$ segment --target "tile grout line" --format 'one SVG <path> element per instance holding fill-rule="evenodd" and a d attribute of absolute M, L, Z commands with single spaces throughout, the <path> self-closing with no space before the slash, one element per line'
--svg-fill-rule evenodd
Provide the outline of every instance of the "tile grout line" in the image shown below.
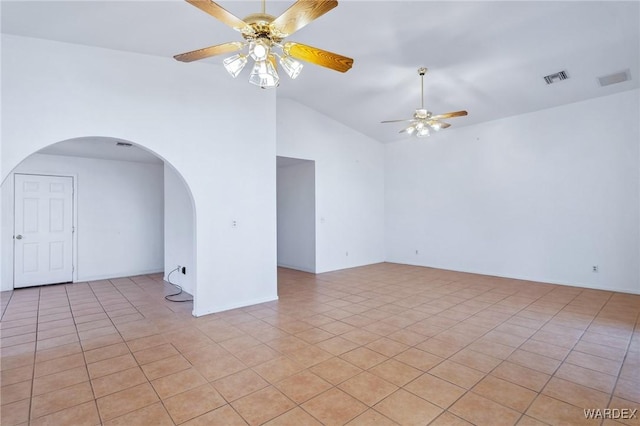
<path fill-rule="evenodd" d="M 309 325 L 309 330 L 315 329 L 322 330 L 317 322 L 307 322 L 308 318 L 318 316 L 319 321 L 324 311 L 341 310 L 350 314 L 345 317 L 343 315 L 339 320 L 336 317 L 326 316 L 331 322 L 342 323 L 353 327 L 353 330 L 365 330 L 362 326 L 353 325 L 344 320 L 362 314 L 362 311 L 347 309 L 350 305 L 345 305 L 337 302 L 349 302 L 352 307 L 357 305 L 368 308 L 364 312 L 380 310 L 380 312 L 387 315 L 381 319 L 369 318 L 374 323 L 388 324 L 398 330 L 384 334 L 375 333 L 375 341 L 388 339 L 389 341 L 407 346 L 398 353 L 389 357 L 376 349 L 367 348 L 367 345 L 372 342 L 352 341 L 350 338 L 344 337 L 348 332 L 342 332 L 338 334 L 329 333 L 332 337 L 312 343 L 303 339 L 301 340 L 310 347 L 323 349 L 317 346 L 317 343 L 337 337 L 340 337 L 349 341 L 356 347 L 336 355 L 334 352 L 329 352 L 331 356 L 329 359 L 339 359 L 351 365 L 351 362 L 343 357 L 344 354 L 364 347 L 384 357 L 385 360 L 394 360 L 403 365 L 415 368 L 410 364 L 398 359 L 396 357 L 412 349 L 421 350 L 416 348 L 419 344 L 435 339 L 437 342 L 440 339 L 446 340 L 449 337 L 443 333 L 454 331 L 469 336 L 470 341 L 461 337 L 459 340 L 456 335 L 449 335 L 456 342 L 460 341 L 465 344 L 445 357 L 437 356 L 443 359 L 425 371 L 418 367 L 419 376 L 401 386 L 398 386 L 391 394 L 386 396 L 375 404 L 386 399 L 401 389 L 421 400 L 433 404 L 430 400 L 406 390 L 406 386 L 428 373 L 446 360 L 461 364 L 475 371 L 477 366 L 485 365 L 473 363 L 473 367 L 459 360 L 453 360 L 452 358 L 464 350 L 472 350 L 469 347 L 493 331 L 499 331 L 504 334 L 497 334 L 487 341 L 498 343 L 506 341 L 510 343 L 507 345 L 512 351 L 504 358 L 486 354 L 481 351 L 479 353 L 499 360 L 499 364 L 491 368 L 487 373 L 485 368 L 478 370 L 482 375 L 480 381 L 489 376 L 516 351 L 522 351 L 543 357 L 548 356 L 541 353 L 533 352 L 537 347 L 523 349 L 522 346 L 529 342 L 539 342 L 541 350 L 554 344 L 546 341 L 552 342 L 553 335 L 562 340 L 565 336 L 574 339 L 572 336 L 576 335 L 574 343 L 569 348 L 562 347 L 567 353 L 560 359 L 548 357 L 558 362 L 553 372 L 547 373 L 547 364 L 542 359 L 540 366 L 541 370 L 533 369 L 549 376 L 538 392 L 538 390 L 528 405 L 520 415 L 517 420 L 522 421 L 526 417 L 526 411 L 529 410 L 533 403 L 547 388 L 551 379 L 563 365 L 575 365 L 586 370 L 599 371 L 588 367 L 583 367 L 580 364 L 572 364 L 566 360 L 576 350 L 576 347 L 587 333 L 592 333 L 590 339 L 597 339 L 599 335 L 606 336 L 603 332 L 610 326 L 606 319 L 617 318 L 611 315 L 616 307 L 614 302 L 609 308 L 608 305 L 614 300 L 614 295 L 618 293 L 611 291 L 605 301 L 599 302 L 602 299 L 591 297 L 592 296 L 588 289 L 582 289 L 576 293 L 562 294 L 570 297 L 563 302 L 561 309 L 554 305 L 552 313 L 547 309 L 544 309 L 544 302 L 551 301 L 550 294 L 560 287 L 551 285 L 546 292 L 535 295 L 530 302 L 516 310 L 514 308 L 518 308 L 517 300 L 514 300 L 513 306 L 505 303 L 501 309 L 491 310 L 511 297 L 531 298 L 532 295 L 526 292 L 526 287 L 505 281 L 505 293 L 494 291 L 501 288 L 502 283 L 480 282 L 483 289 L 482 293 L 474 294 L 472 297 L 461 297 L 460 293 L 473 288 L 472 284 L 464 278 L 449 280 L 444 284 L 440 283 L 440 278 L 432 277 L 431 281 L 438 281 L 438 288 L 446 287 L 449 284 L 456 288 L 447 293 L 440 293 L 436 299 L 427 300 L 419 306 L 441 299 L 451 298 L 447 303 L 456 302 L 435 314 L 423 311 L 411 305 L 404 293 L 410 292 L 420 288 L 421 285 L 428 284 L 429 281 L 425 279 L 422 283 L 418 282 L 418 274 L 413 275 L 406 274 L 394 280 L 394 277 L 380 278 L 380 288 L 386 285 L 389 287 L 389 292 L 379 292 L 364 300 L 348 301 L 349 297 L 353 297 L 365 288 L 361 283 L 369 279 L 365 277 L 358 278 L 355 274 L 347 276 L 349 284 L 353 284 L 349 291 L 341 291 L 340 285 L 344 285 L 344 280 L 341 281 L 338 274 L 335 279 L 332 275 L 330 280 L 324 280 L 322 283 L 312 284 L 314 287 L 302 288 L 302 285 L 297 284 L 294 290 L 288 289 L 283 297 L 281 294 L 280 304 L 264 304 L 259 314 L 254 315 L 249 310 L 238 310 L 237 314 L 229 313 L 229 315 L 218 316 L 214 318 L 221 321 L 221 325 L 237 328 L 242 334 L 241 336 L 229 337 L 217 342 L 209 334 L 204 333 L 215 344 L 220 346 L 235 359 L 239 360 L 247 370 L 254 371 L 255 366 L 251 367 L 240 360 L 239 351 L 232 351 L 221 343 L 244 336 L 254 336 L 247 331 L 248 328 L 239 327 L 242 323 L 255 320 L 278 330 L 282 336 L 265 342 L 262 339 L 258 339 L 258 345 L 264 345 L 277 353 L 280 356 L 292 361 L 293 363 L 297 358 L 289 351 L 283 353 L 268 344 L 271 341 L 279 338 L 301 338 L 296 335 L 304 331 L 296 331 L 296 327 L 285 327 L 281 328 L 277 325 L 280 322 L 283 324 L 293 322 Z M 411 343 L 411 336 L 405 336 L 409 343 L 397 340 L 404 336 L 388 337 L 399 331 L 404 331 L 413 325 L 430 318 L 438 318 L 442 312 L 450 310 L 452 314 L 450 317 L 445 316 L 440 318 L 448 318 L 454 323 L 442 328 L 434 335 L 424 335 L 419 333 L 425 339 L 415 345 Z M 154 330 L 154 335 L 162 335 L 179 329 L 174 329 L 169 321 L 174 321 L 173 318 L 182 324 L 179 325 L 189 329 L 199 330 L 197 321 L 183 323 L 182 311 L 173 311 L 167 317 L 159 317 L 158 328 Z M 627 341 L 622 360 L 611 392 L 609 394 L 609 405 L 613 399 L 618 381 L 623 378 L 621 373 L 625 360 L 630 359 L 629 349 L 634 341 L 634 333 L 640 328 L 638 320 L 640 313 L 636 309 L 635 315 L 636 321 L 632 326 L 631 337 Z M 474 300 L 482 295 L 495 294 L 503 297 L 500 300 L 492 301 L 489 305 L 468 316 L 470 310 L 459 311 L 456 308 Z M 353 420 L 368 411 L 371 410 L 384 418 L 396 421 L 346 391 L 339 389 L 340 384 L 351 379 L 346 379 L 338 384 L 331 383 L 331 387 L 309 399 L 309 401 L 331 390 L 337 389 L 357 400 L 363 402 L 366 409 L 353 417 Z M 135 298 L 137 296 L 128 290 L 134 291 L 133 287 L 129 288 L 128 283 L 123 288 L 111 282 L 108 283 L 144 318 L 155 324 L 156 320 L 147 318 L 127 296 L 127 294 Z M 455 405 L 462 398 L 470 393 L 475 393 L 474 390 L 479 382 L 477 382 L 468 389 L 464 389 L 464 393 L 444 409 L 438 406 L 439 414 L 432 419 L 433 422 L 446 414 L 457 418 L 465 418 L 457 415 L 448 410 Z M 464 329 L 454 330 L 458 326 L 474 324 L 474 317 L 484 312 L 495 312 L 495 315 L 476 317 L 487 319 L 482 328 L 484 331 L 482 334 L 477 334 L 477 329 Z M 98 288 L 88 287 L 111 324 L 126 346 L 129 354 L 133 355 L 131 348 L 124 339 L 123 335 L 105 309 L 104 301 L 98 298 L 94 290 Z M 274 419 L 295 410 L 297 407 L 312 417 L 323 422 L 302 407 L 303 403 L 297 404 L 294 400 L 293 403 L 295 406 L 275 416 Z M 497 330 L 507 324 L 522 327 L 532 332 L 527 338 L 518 329 L 508 329 L 508 331 Z M 39 330 L 40 309 L 44 300 L 43 294 L 38 290 L 38 311 L 36 315 L 36 331 Z M 32 368 L 31 399 L 29 403 L 29 417 L 31 412 L 31 404 L 33 403 L 33 386 L 35 380 L 35 355 Z M 313 309 L 309 316 L 296 307 L 298 302 Z M 223 406 L 229 406 L 233 410 L 233 413 L 242 417 L 229 400 L 220 394 L 223 401 L 227 402 Z M 145 374 L 145 383 L 150 383 L 156 396 L 168 414 L 168 411 L 164 405 L 164 403 Z M 403 317 L 413 322 L 400 326 L 398 324 L 404 324 L 399 320 L 393 321 L 393 317 Z M 71 288 L 65 287 L 68 305 L 72 297 Z M 503 401 L 508 400 L 495 401 L 490 397 L 485 397 L 501 406 L 510 409 Z M 100 297 L 106 297 L 107 304 L 115 294 L 105 292 Z M 589 312 L 597 303 L 601 304 L 596 313 L 583 314 L 583 312 Z M 540 335 L 544 340 L 536 340 L 532 336 L 536 333 L 544 331 L 546 335 Z M 88 368 L 87 359 L 85 355 L 84 346 L 79 342 L 83 353 L 85 368 Z M 370 300 L 386 301 L 381 305 L 366 304 Z M 592 389 L 590 386 L 581 385 L 573 381 L 578 376 L 566 380 L 576 385 Z M 168 342 L 180 355 L 184 356 L 174 343 Z M 370 372 L 370 370 L 376 366 L 369 366 L 368 368 L 357 368 L 364 372 Z M 279 390 L 276 386 L 278 384 L 267 381 L 267 387 L 272 387 Z M 525 310 L 537 315 L 524 316 L 520 315 Z M 76 325 L 76 332 L 79 338 L 79 330 L 77 328 L 76 319 L 72 312 L 73 323 Z M 119 415 L 116 419 L 141 409 L 137 407 L 135 410 Z M 304 368 L 301 372 L 307 371 L 313 373 L 310 369 L 319 363 Z M 137 282 L 130 278 L 130 280 L 138 288 L 145 291 Z M 553 323 L 553 327 L 550 330 L 543 330 L 543 327 Z M 627 315 L 622 319 L 624 326 L 629 322 Z M 237 315 L 248 315 L 254 319 L 244 319 Z M 529 368 L 528 366 L 514 361 L 509 361 L 523 367 Z M 213 384 L 213 381 L 206 380 L 206 383 L 217 390 Z M 549 398 L 563 403 L 573 405 L 549 396 Z M 540 311 L 531 309 L 534 305 L 539 306 Z M 596 323 L 595 332 L 588 329 Z M 179 343 L 183 350 L 187 350 L 185 344 Z M 561 354 L 562 352 L 556 352 L 550 347 L 551 353 Z M 141 367 L 134 355 L 134 359 L 139 369 Z M 511 322 L 514 318 L 521 318 L 523 320 Z M 228 377 L 236 373 L 227 373 L 223 377 Z M 190 368 L 196 368 L 188 359 Z M 322 301 L 314 301 L 314 298 L 321 297 Z M 342 315 L 344 312 L 335 311 L 336 315 Z M 244 398 L 258 391 L 255 391 L 238 399 Z M 589 352 L 584 353 L 597 358 L 599 355 L 591 355 Z M 530 323 L 523 321 L 528 318 L 532 319 Z M 421 299 L 427 290 L 419 294 Z M 311 306 L 317 302 L 317 310 Z M 95 391 L 93 395 L 95 406 L 97 399 L 95 398 Z M 519 295 L 519 292 L 524 290 L 526 294 Z M 56 306 L 56 303 L 48 303 L 47 305 Z M 427 350 L 423 350 L 427 354 L 433 354 Z M 210 410 L 207 413 L 214 411 L 221 407 Z M 448 383 L 453 383 L 446 379 L 442 379 Z M 248 350 L 256 346 L 254 343 Z M 93 385 L 89 379 L 93 393 Z M 514 337 L 513 341 L 507 335 Z M 535 324 L 536 328 L 529 328 Z M 263 310 L 269 309 L 270 313 Z M 378 290 L 378 286 L 372 290 Z M 457 316 L 457 312 L 460 312 L 460 316 Z M 408 315 L 414 312 L 416 315 Z M 519 324 L 527 324 L 526 327 Z M 203 414 L 196 415 L 197 418 Z M 517 383 L 510 382 L 517 386 Z M 171 417 L 171 422 L 175 423 Z M 285 393 L 287 399 L 290 399 Z M 486 300 L 481 301 L 487 303 Z"/>
<path fill-rule="evenodd" d="M 608 408 L 611 404 L 615 396 L 615 392 L 620 378 L 620 374 L 624 366 L 626 360 L 629 355 L 631 345 L 633 341 L 634 334 L 636 330 L 640 330 L 639 324 L 640 320 L 640 311 L 636 316 L 636 320 L 631 335 L 627 344 L 625 353 L 613 386 L 612 389 L 607 406 L 602 408 Z M 604 419 L 601 422 L 602 425 L 604 423 Z"/>
<path fill-rule="evenodd" d="M 91 388 L 93 395 L 93 404 L 101 424 L 104 424 L 101 413 L 98 406 L 98 399 L 96 395 L 93 383 L 90 372 L 88 367 L 89 363 L 87 362 L 85 349 L 82 343 L 82 341 L 78 330 L 78 338 L 84 361 L 86 372 L 87 370 L 87 376 L 89 380 L 89 384 Z M 104 307 L 95 293 L 95 292 L 88 281 L 86 284 L 90 292 L 106 314 Z M 72 310 L 72 314 L 77 330 L 77 325 L 75 316 Z M 113 323 L 111 324 L 115 327 Z"/>
<path fill-rule="evenodd" d="M 3 319 L 10 304 L 13 298 L 15 293 L 15 289 L 8 292 L 10 293 L 9 297 L 9 301 L 8 299 L 6 303 L 2 308 L 2 313 L 0 316 L 0 322 Z M 6 293 L 4 292 L 3 292 L 1 293 Z"/>
<path fill-rule="evenodd" d="M 475 340 L 479 340 L 482 336 L 484 336 L 506 322 L 510 319 L 514 317 L 519 313 L 523 311 L 528 307 L 540 300 L 543 297 L 554 290 L 553 288 L 543 295 L 539 296 L 536 300 L 523 307 L 518 311 L 512 314 L 509 318 L 504 320 L 499 324 L 495 326 L 480 337 Z M 536 330 L 539 331 L 548 323 L 554 318 L 565 308 L 570 305 L 570 303 L 576 299 L 584 291 L 580 291 L 582 292 L 577 293 L 571 300 L 564 304 L 564 305 L 563 309 L 562 309 L 557 312 L 547 320 L 545 321 L 544 325 L 542 325 Z M 562 364 L 566 358 L 570 353 L 572 349 L 569 349 L 568 353 L 558 366 L 554 372 L 554 373 L 550 374 L 544 373 L 542 374 L 546 374 L 550 376 L 546 383 L 545 384 L 541 389 L 541 390 L 536 392 L 538 396 L 542 393 L 542 391 L 546 386 L 551 379 L 557 370 Z M 448 406 L 450 407 L 444 410 L 448 411 L 455 403 L 461 399 L 466 395 L 471 392 L 475 385 L 472 388 L 468 389 L 457 399 Z M 479 371 L 484 374 L 483 378 L 489 375 L 496 369 L 504 362 L 508 359 L 504 359 L 499 365 L 495 367 L 490 371 L 486 373 Z M 445 359 L 446 360 L 450 360 L 451 357 L 465 349 L 471 344 L 465 346 Z M 523 415 L 524 417 L 527 409 L 528 410 L 535 400 L 537 398 L 534 398 L 529 405 L 525 411 L 525 412 L 521 413 L 519 419 L 522 419 Z M 514 349 L 514 351 L 519 349 L 522 345 L 531 339 L 531 337 L 530 336 L 527 340 L 520 345 Z M 492 304 L 484 309 L 483 310 L 489 309 L 492 305 L 493 306 L 501 301 L 496 301 L 496 302 Z M 508 407 L 503 404 L 499 403 L 497 404 L 499 404 L 506 408 L 513 410 L 511 407 Z M 460 386 L 445 379 L 442 379 L 454 385 L 458 386 Z M 596 314 L 590 323 L 594 321 L 597 316 L 597 314 Z M 431 367 L 434 368 L 441 363 L 445 361 L 444 360 L 437 364 L 438 365 Z M 601 308 L 605 306 L 607 302 L 604 302 Z M 415 378 L 412 382 L 416 380 L 419 378 Z M 585 327 L 585 330 L 582 334 L 587 331 Z M 447 328 L 447 330 L 453 327 L 455 326 Z M 578 343 L 576 342 L 573 347 Z M 610 295 L 609 298 L 610 299 L 612 295 Z M 504 300 L 506 298 L 504 298 L 500 300 Z M 537 372 L 538 370 L 533 369 Z M 407 383 L 407 384 L 411 383 L 411 382 Z M 552 333 L 555 334 L 557 333 Z M 495 402 L 497 401 L 492 401 Z"/>
<path fill-rule="evenodd" d="M 533 404 L 543 392 L 546 388 L 553 377 L 555 377 L 555 374 L 558 370 L 566 361 L 569 356 L 575 347 L 580 341 L 581 337 L 586 333 L 589 327 L 597 317 L 598 315 L 606 305 L 611 298 L 613 294 L 612 292 L 606 300 L 602 305 L 584 330 L 580 335 L 580 336 L 569 350 L 558 366 L 550 376 L 549 378 L 537 393 L 538 394 L 529 404 L 522 415 L 521 418 L 526 415 L 526 412 L 530 409 Z M 583 290 L 575 296 L 572 300 L 565 305 L 565 308 L 570 305 L 570 303 L 576 300 L 578 296 L 584 293 L 584 290 Z M 567 402 L 559 400 L 548 395 L 545 396 L 567 404 Z M 547 323 L 557 316 L 560 311 L 561 313 L 563 309 L 557 312 Z M 533 417 L 537 420 L 543 421 L 543 420 Z M 578 383 L 572 382 L 578 385 Z M 570 405 L 575 406 L 572 404 L 568 404 Z"/>
<path fill-rule="evenodd" d="M 400 387 L 400 389 L 404 389 L 408 385 L 424 375 L 425 374 L 430 374 L 429 371 L 439 365 L 443 362 L 448 360 L 456 354 L 467 348 L 472 344 L 469 343 L 447 357 L 445 358 L 437 364 L 433 366 L 428 370 L 413 380 Z M 513 295 L 514 294 L 509 294 L 499 300 L 492 303 L 488 306 L 479 311 L 472 315 L 471 315 L 464 320 L 457 321 L 457 324 L 446 327 L 441 331 L 441 333 L 445 331 L 449 330 L 463 322 L 471 318 L 476 315 L 480 312 L 484 311 Z M 439 418 L 444 412 L 449 412 L 449 408 L 453 406 L 456 402 L 463 398 L 467 393 L 471 392 L 471 389 L 465 389 L 464 393 L 450 404 L 448 408 L 444 409 L 438 416 Z M 483 334 L 472 341 L 474 342 L 478 340 L 490 332 L 494 330 L 508 320 L 506 319 L 500 323 L 488 330 Z M 463 302 L 461 302 L 442 310 L 441 312 L 451 309 L 456 306 L 466 302 L 471 299 L 467 299 Z M 528 306 L 536 302 L 532 302 L 527 305 L 515 313 L 511 314 L 510 318 L 511 318 L 523 310 Z M 448 293 L 431 301 L 435 301 L 451 295 L 453 293 Z M 489 293 L 495 289 L 495 285 L 493 288 L 489 289 L 478 295 Z M 456 386 L 461 387 L 454 383 L 453 383 L 446 379 L 440 378 L 443 380 Z M 463 290 L 470 287 L 469 285 L 455 291 L 457 294 L 457 291 Z M 436 337 L 437 341 L 437 335 L 431 336 L 424 341 L 426 341 Z M 443 284 L 440 286 L 436 288 L 439 288 L 444 286 L 447 284 Z M 485 378 L 489 373 L 480 372 L 485 374 Z M 424 400 L 421 396 L 417 395 L 416 396 Z M 537 301 L 539 299 L 544 296 L 541 296 L 536 299 Z M 414 395 L 415 395 L 412 391 L 407 391 Z M 435 316 L 436 315 L 430 315 L 428 318 Z M 547 293 L 548 293 L 554 289 L 550 289 Z M 411 348 L 415 347 L 415 345 L 409 347 Z M 391 357 L 390 359 L 395 359 L 395 357 Z M 407 352 L 406 351 L 400 352 L 402 353 Z M 457 282 L 456 280 L 451 282 Z M 450 362 L 455 362 L 454 360 Z M 501 363 L 505 361 L 503 360 Z M 494 369 L 496 368 L 498 367 L 494 367 Z M 456 414 L 450 413 L 454 415 Z M 403 328 L 406 329 L 406 327 Z M 398 361 L 401 362 L 403 361 Z M 434 376 L 437 377 L 439 376 Z M 431 401 L 426 401 L 429 402 Z M 508 408 L 510 407 L 505 407 Z"/>
<path fill-rule="evenodd" d="M 32 412 L 34 397 L 34 392 L 35 376 L 37 359 L 38 339 L 37 340 L 40 325 L 39 320 L 40 312 L 40 303 L 42 295 L 41 288 L 38 288 L 38 306 L 36 316 L 36 341 L 34 347 L 34 353 L 32 367 L 31 388 L 29 406 L 27 420 L 29 424 L 31 421 Z"/>
<path fill-rule="evenodd" d="M 156 396 L 169 417 L 174 426 L 176 425 L 176 423 L 171 415 L 170 411 L 167 408 L 163 400 L 158 393 L 147 375 L 144 371 L 141 364 L 140 365 L 138 361 L 130 347 L 127 343 L 127 341 L 121 333 L 117 326 L 113 322 L 108 314 L 107 315 L 111 321 L 121 338 L 126 347 L 136 363 L 137 367 L 141 370 L 148 384 Z M 144 319 L 148 319 L 143 313 L 139 311 L 135 305 L 120 291 L 120 289 L 109 280 L 110 283 L 134 308 Z M 155 402 L 144 407 L 136 408 L 135 410 L 124 413 L 110 420 L 114 420 L 127 415 L 131 413 L 150 406 L 156 403 Z M 132 281 L 133 283 L 145 293 L 147 293 L 146 290 L 142 289 L 138 284 Z M 173 344 L 169 342 L 176 351 L 181 354 Z M 126 388 L 131 389 L 132 387 Z M 189 362 L 190 366 L 192 364 Z M 100 415 L 100 416 L 102 420 L 102 416 Z M 104 420 L 102 423 L 104 424 Z M 97 405 L 97 398 L 96 403 Z"/>
<path fill-rule="evenodd" d="M 78 343 L 83 353 L 83 357 L 85 369 L 86 369 L 86 360 L 84 357 L 84 353 L 81 346 L 79 334 L 71 306 L 68 291 L 68 284 L 63 284 L 64 292 L 65 296 L 67 300 L 67 307 L 69 308 L 69 312 L 73 321 L 76 335 L 78 338 Z M 34 376 L 32 380 L 32 392 L 31 401 L 32 403 L 34 398 L 33 394 L 35 382 L 35 367 L 37 356 L 37 348 L 38 342 L 36 339 L 36 349 L 34 359 Z M 68 407 L 59 410 L 50 412 L 36 418 L 31 418 L 31 409 L 29 415 L 29 421 L 36 420 L 40 418 L 48 416 L 72 407 Z M 40 286 L 40 298 L 42 298 L 42 289 L 46 287 Z M 70 385 L 63 388 L 57 389 L 55 391 L 69 387 L 75 385 Z M 40 314 L 40 308 L 38 305 L 38 319 Z M 93 399 L 95 402 L 95 396 L 92 388 Z M 49 374 L 42 377 L 50 375 L 60 373 L 58 372 Z M 53 347 L 48 349 L 54 349 L 57 347 Z M 87 372 L 87 377 L 89 377 L 88 370 Z M 38 325 L 39 328 L 39 322 Z"/>
<path fill-rule="evenodd" d="M 495 330 L 498 327 L 506 322 L 510 319 L 514 318 L 515 316 L 523 311 L 528 307 L 535 303 L 548 294 L 552 292 L 555 288 L 550 288 L 549 291 L 538 297 L 536 299 L 512 314 L 508 318 L 504 320 L 499 324 L 495 326 L 478 338 L 476 341 L 490 332 Z M 472 393 L 472 389 L 480 382 L 478 382 L 470 388 L 464 390 L 466 391 L 462 394 L 447 407 L 443 412 L 448 412 L 457 417 L 461 417 L 453 413 L 448 410 L 452 407 L 465 396 L 470 393 Z M 508 360 L 506 358 L 501 360 L 499 364 L 486 373 L 481 371 L 484 375 L 481 381 L 488 376 L 501 365 Z M 513 295 L 511 294 L 500 300 L 495 302 L 481 311 L 480 312 L 484 311 Z M 491 401 L 496 403 L 506 408 L 517 412 L 517 411 L 499 402 L 493 401 L 492 399 L 486 398 Z M 446 358 L 447 361 L 453 356 L 469 346 L 469 344 Z M 529 407 L 526 408 L 523 413 L 519 413 L 520 415 L 518 418 L 516 423 L 522 419 L 526 412 Z M 545 321 L 544 324 L 539 327 L 536 331 L 537 332 L 541 330 L 543 326 L 547 324 L 554 316 Z M 518 349 L 532 337 L 528 337 L 527 340 L 515 348 L 512 352 Z M 450 383 L 447 379 L 441 379 Z M 529 403 L 532 404 L 535 398 Z M 541 392 L 535 392 L 539 395 Z M 573 300 L 578 296 L 574 296 Z M 512 383 L 508 379 L 507 382 Z M 564 306 L 566 307 L 569 302 Z M 451 383 L 457 386 L 455 383 Z M 478 395 L 482 397 L 482 395 Z"/>
<path fill-rule="evenodd" d="M 96 395 L 92 378 L 88 368 L 89 363 L 87 361 L 85 353 L 86 353 L 85 348 L 78 332 L 79 342 L 81 348 L 85 366 L 89 380 L 93 395 L 93 400 L 96 411 L 101 424 L 104 424 L 103 416 L 98 406 L 98 399 Z M 103 312 L 107 317 L 109 321 L 127 347 L 127 349 L 133 358 L 133 354 L 128 346 L 125 340 L 118 329 L 109 316 L 100 298 L 96 293 L 90 281 L 86 283 L 88 289 L 91 293 L 97 302 L 100 306 Z M 114 286 L 109 279 L 104 281 L 108 281 L 110 286 Z M 75 315 L 72 314 L 74 319 L 74 325 L 76 322 Z M 99 349 L 98 347 L 93 349 Z M 77 323 L 76 326 L 77 329 Z"/>
<path fill-rule="evenodd" d="M 426 374 L 430 374 L 427 372 L 436 367 L 445 361 L 450 360 L 451 357 L 463 350 L 467 348 L 471 343 L 470 343 L 461 348 L 447 357 L 445 358 L 437 364 L 433 366 L 428 370 L 424 372 L 419 376 L 402 386 L 400 386 L 398 390 L 394 391 L 391 395 L 401 389 L 403 389 L 409 384 L 413 382 L 423 375 Z M 553 291 L 553 288 L 550 288 L 545 294 L 540 296 L 530 303 L 511 315 L 509 318 L 513 317 L 518 313 L 525 309 L 529 306 L 534 303 L 542 297 L 552 291 Z M 511 295 L 506 295 L 501 299 L 491 304 L 480 311 L 479 311 L 467 318 L 468 319 L 474 316 L 478 313 L 488 309 L 492 306 L 493 306 L 513 295 L 514 294 L 509 294 Z M 483 334 L 474 340 L 475 341 L 479 339 L 495 329 L 506 322 L 507 318 L 500 323 L 487 331 Z M 457 401 L 463 398 L 467 393 L 471 392 L 471 389 L 466 389 L 464 393 L 462 395 L 449 405 L 449 408 L 454 405 Z M 449 330 L 454 327 L 465 321 L 466 321 L 466 319 L 461 321 L 457 321 L 457 324 L 444 328 L 442 332 Z M 444 295 L 442 295 L 442 296 L 432 300 L 433 301 L 441 299 L 448 296 L 452 294 L 453 293 L 448 293 Z M 467 299 L 463 302 L 461 302 L 445 309 L 443 309 L 443 311 L 466 302 L 467 301 L 471 299 Z M 408 350 L 415 347 L 415 345 L 411 346 L 412 345 L 407 345 L 410 347 L 403 351 L 396 355 L 396 356 L 407 351 Z M 479 294 L 485 294 L 490 292 L 496 288 L 494 287 L 492 288 L 487 290 Z M 443 409 L 443 412 L 438 415 L 439 418 L 444 412 L 448 412 L 448 407 L 447 409 Z M 443 380 L 454 385 L 458 386 L 460 386 L 445 379 L 441 379 Z M 426 400 L 420 396 L 416 394 L 417 397 L 430 403 L 432 402 Z M 456 290 L 456 292 L 462 290 L 466 289 L 464 288 L 469 288 L 469 286 L 467 286 L 460 289 Z M 376 410 L 372 407 L 368 407 L 374 410 L 384 416 L 385 415 Z M 432 336 L 425 340 L 426 341 L 432 339 L 430 338 L 435 338 L 435 336 Z M 391 359 L 395 359 L 395 355 L 391 357 L 387 357 L 387 358 Z M 491 372 L 487 373 L 481 372 L 481 373 L 485 374 L 485 377 Z M 414 393 L 407 390 L 404 390 L 414 395 Z M 388 338 L 388 336 L 381 336 L 381 338 Z M 403 328 L 400 329 L 405 329 L 410 325 L 408 325 Z M 358 347 L 366 347 L 366 345 L 362 345 Z M 430 315 L 428 318 L 435 316 L 436 315 Z M 439 288 L 443 286 L 447 284 L 444 284 L 438 287 Z M 371 349 L 378 353 L 381 353 L 373 349 Z M 386 355 L 384 354 L 380 354 L 382 355 L 386 357 Z M 392 301 L 390 304 L 394 304 Z M 547 321 L 547 322 L 551 320 L 551 318 Z M 385 399 L 389 397 L 390 395 L 385 398 Z M 363 371 L 369 371 L 367 370 L 369 369 L 365 370 Z M 503 359 L 503 361 L 501 363 L 505 361 Z M 397 362 L 401 362 L 403 361 L 399 361 Z M 498 367 L 494 367 L 494 369 L 496 368 Z M 452 281 L 455 282 L 457 281 Z M 400 305 L 395 305 L 398 306 Z M 381 339 L 376 339 L 379 340 Z M 440 408 L 442 407 L 437 407 Z"/>

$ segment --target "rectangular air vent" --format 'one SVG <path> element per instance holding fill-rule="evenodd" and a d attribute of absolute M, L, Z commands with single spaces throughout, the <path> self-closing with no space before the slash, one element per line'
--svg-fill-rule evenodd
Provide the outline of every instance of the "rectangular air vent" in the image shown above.
<path fill-rule="evenodd" d="M 545 76 L 544 79 L 547 84 L 551 84 L 560 81 L 565 80 L 569 78 L 567 72 L 565 71 L 561 71 L 556 73 Z"/>
<path fill-rule="evenodd" d="M 604 76 L 598 77 L 598 82 L 602 87 L 623 82 L 630 80 L 630 74 L 629 70 L 619 72 Z"/>

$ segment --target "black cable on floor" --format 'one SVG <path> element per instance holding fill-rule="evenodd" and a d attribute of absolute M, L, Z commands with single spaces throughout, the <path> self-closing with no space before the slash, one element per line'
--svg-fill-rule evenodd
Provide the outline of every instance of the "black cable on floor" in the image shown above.
<path fill-rule="evenodd" d="M 175 272 L 179 270 L 179 266 L 173 270 L 167 275 L 167 282 L 175 287 L 179 290 L 178 292 L 173 294 L 167 295 L 164 297 L 167 301 L 174 302 L 189 302 L 193 301 L 193 298 L 182 300 L 174 300 L 169 298 L 179 295 L 183 293 L 183 290 L 181 286 L 177 284 L 172 283 L 170 279 L 171 275 Z"/>

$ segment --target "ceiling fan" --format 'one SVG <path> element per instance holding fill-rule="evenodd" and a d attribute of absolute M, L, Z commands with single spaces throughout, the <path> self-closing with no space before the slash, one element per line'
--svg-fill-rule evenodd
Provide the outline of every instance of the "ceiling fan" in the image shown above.
<path fill-rule="evenodd" d="M 248 81 L 262 88 L 271 88 L 279 86 L 276 57 L 286 73 L 294 80 L 299 74 L 303 66 L 297 59 L 318 65 L 341 72 L 346 72 L 352 67 L 353 59 L 296 42 L 283 42 L 284 39 L 337 6 L 337 0 L 298 0 L 277 18 L 265 13 L 265 0 L 262 3 L 262 12 L 249 15 L 243 19 L 238 18 L 213 1 L 209 0 L 185 0 L 189 3 L 212 16 L 241 33 L 245 41 L 235 41 L 208 47 L 173 56 L 178 61 L 189 62 L 217 55 L 240 51 L 248 46 L 248 53 L 239 53 L 225 59 L 222 64 L 234 78 L 241 72 L 251 57 L 255 62 Z"/>
<path fill-rule="evenodd" d="M 407 127 L 398 133 L 403 133 L 414 134 L 418 137 L 426 137 L 430 135 L 432 131 L 437 131 L 450 127 L 451 125 L 440 120 L 454 117 L 465 116 L 468 114 L 466 110 L 434 115 L 424 108 L 424 76 L 428 68 L 421 67 L 417 70 L 421 78 L 421 107 L 416 109 L 411 119 L 391 120 L 380 122 L 383 123 L 406 122 L 412 123 Z"/>

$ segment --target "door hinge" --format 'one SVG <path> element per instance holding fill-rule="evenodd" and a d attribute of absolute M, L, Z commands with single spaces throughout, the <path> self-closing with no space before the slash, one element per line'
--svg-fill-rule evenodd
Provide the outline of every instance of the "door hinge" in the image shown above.
<path fill-rule="evenodd" d="M 72 226 L 72 233 L 75 233 L 75 226 Z"/>

